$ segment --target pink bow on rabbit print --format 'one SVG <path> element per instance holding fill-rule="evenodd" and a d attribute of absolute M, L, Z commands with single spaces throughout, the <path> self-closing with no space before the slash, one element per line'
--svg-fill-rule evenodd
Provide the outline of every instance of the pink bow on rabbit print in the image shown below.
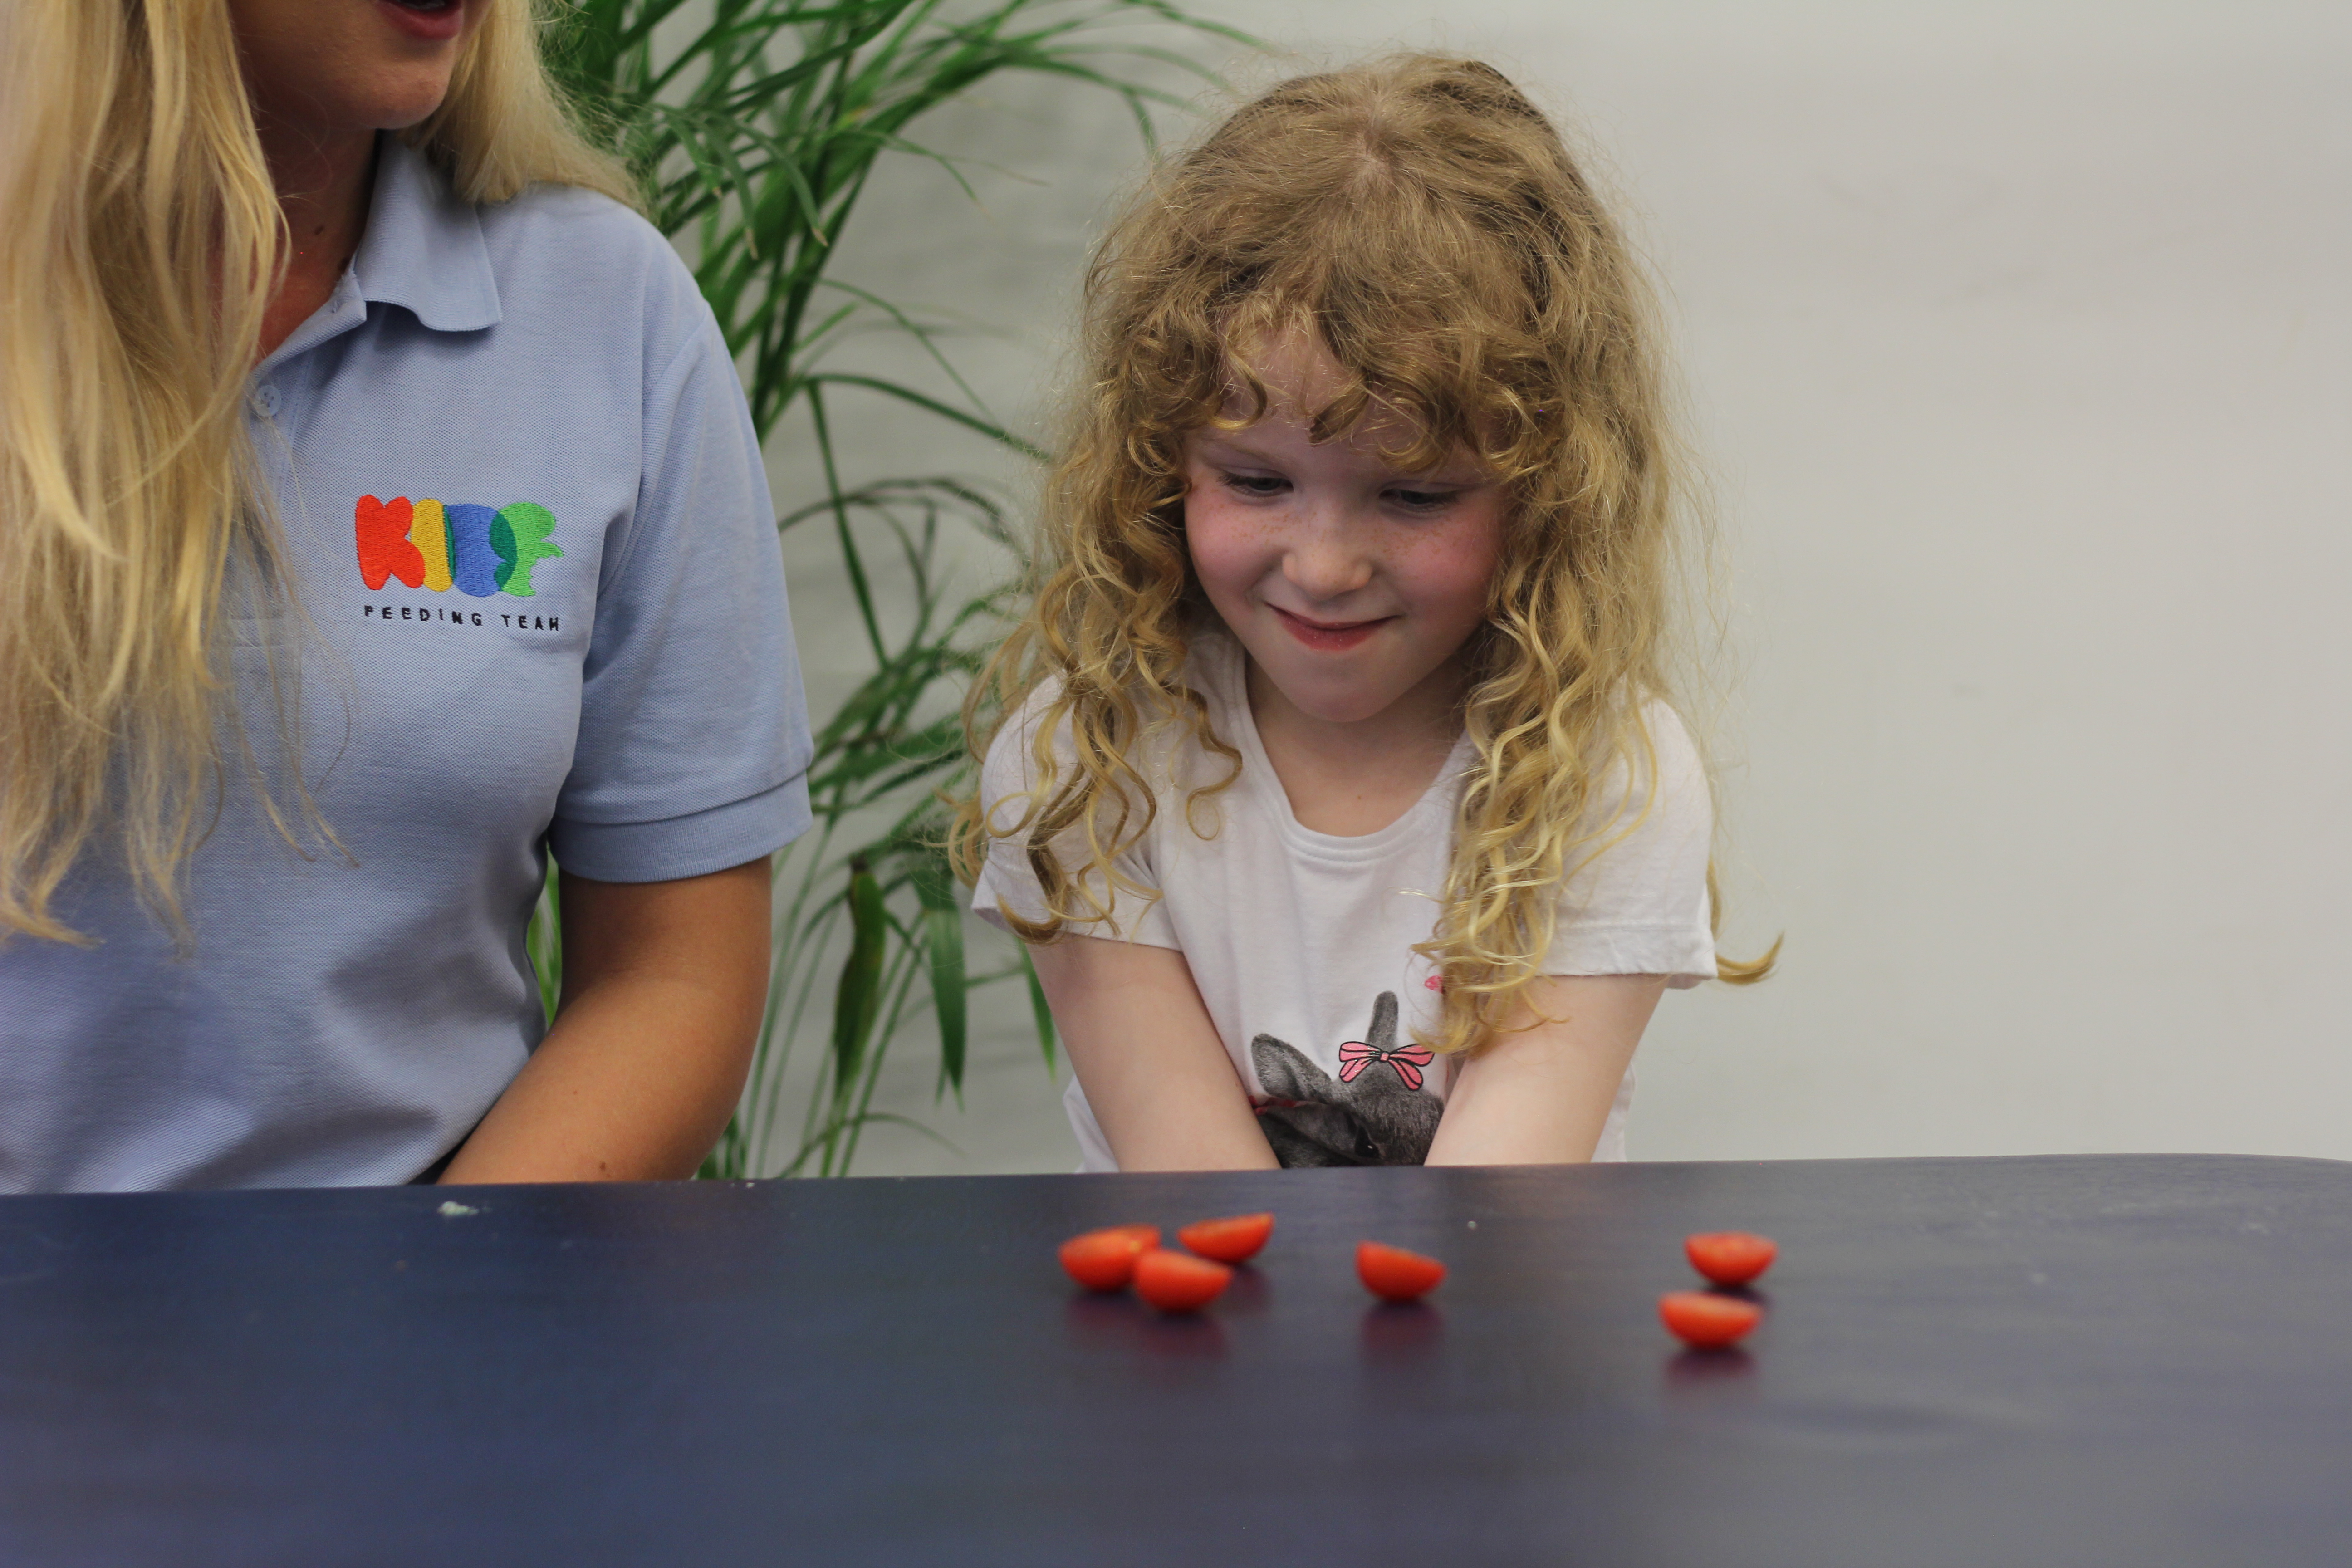
<path fill-rule="evenodd" d="M 1424 1082 L 1422 1069 L 1433 1060 L 1433 1053 L 1425 1047 L 1376 1047 L 1365 1041 L 1347 1041 L 1339 1047 L 1339 1070 L 1338 1076 L 1340 1082 L 1352 1082 L 1373 1062 L 1385 1061 L 1394 1068 L 1408 1089 L 1419 1090 Z"/>

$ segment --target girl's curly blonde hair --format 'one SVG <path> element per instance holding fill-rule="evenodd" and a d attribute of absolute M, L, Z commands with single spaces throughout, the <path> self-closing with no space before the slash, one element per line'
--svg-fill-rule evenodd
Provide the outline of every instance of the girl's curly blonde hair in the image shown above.
<path fill-rule="evenodd" d="M 1087 278 L 1083 379 L 1042 511 L 1033 609 L 998 651 L 966 707 L 975 757 L 1039 687 L 1053 683 L 1032 731 L 1032 790 L 1017 821 L 990 820 L 978 795 L 958 800 L 952 846 L 962 874 L 975 878 L 993 838 L 1018 840 L 1040 882 L 1048 918 L 1007 922 L 1031 942 L 1104 920 L 1114 889 L 1155 898 L 1118 873 L 1112 860 L 1149 826 L 1156 807 L 1139 742 L 1181 723 L 1205 751 L 1239 763 L 1184 679 L 1189 626 L 1202 602 L 1183 537 L 1187 436 L 1224 417 L 1237 385 L 1261 418 L 1269 395 L 1244 358 L 1251 346 L 1310 332 L 1343 373 L 1340 393 L 1313 418 L 1316 439 L 1340 437 L 1378 405 L 1419 436 L 1395 460 L 1415 471 L 1469 451 L 1505 484 L 1511 503 L 1486 627 L 1465 650 L 1471 676 L 1464 719 L 1477 758 L 1465 781 L 1440 916 L 1424 952 L 1445 979 L 1434 1049 L 1474 1048 L 1507 1017 L 1551 944 L 1563 880 L 1631 830 L 1650 803 L 1610 824 L 1587 820 L 1608 776 L 1656 778 L 1643 703 L 1663 695 L 1679 499 L 1647 289 L 1618 233 L 1546 117 L 1499 72 L 1477 61 L 1410 56 L 1283 82 L 1157 172 L 1098 247 Z M 1719 978 L 1750 984 L 1770 970 L 1770 953 L 1751 963 L 1718 960 Z"/>

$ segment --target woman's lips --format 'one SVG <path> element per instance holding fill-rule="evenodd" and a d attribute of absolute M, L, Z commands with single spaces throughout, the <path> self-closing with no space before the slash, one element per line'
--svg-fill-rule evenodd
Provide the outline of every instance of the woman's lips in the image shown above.
<path fill-rule="evenodd" d="M 446 41 L 456 38 L 463 31 L 465 0 L 451 0 L 439 10 L 420 10 L 394 0 L 378 0 L 379 9 L 402 31 L 417 38 L 434 41 Z"/>
<path fill-rule="evenodd" d="M 1274 609 L 1286 630 L 1307 647 L 1327 651 L 1344 651 L 1355 647 L 1369 638 L 1389 617 L 1349 623 L 1320 623 L 1309 620 L 1276 606 L 1268 606 Z"/>

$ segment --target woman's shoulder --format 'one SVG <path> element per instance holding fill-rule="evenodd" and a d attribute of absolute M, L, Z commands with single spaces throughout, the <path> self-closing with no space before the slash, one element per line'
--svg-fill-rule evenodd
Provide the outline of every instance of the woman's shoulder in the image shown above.
<path fill-rule="evenodd" d="M 669 264 L 678 260 L 664 236 L 645 216 L 604 193 L 573 185 L 535 183 L 506 201 L 481 204 L 476 207 L 487 238 L 513 249 L 557 249 L 575 253 L 579 261 L 637 270 L 665 257 Z"/>
<path fill-rule="evenodd" d="M 591 323 L 609 328 L 627 321 L 638 323 L 651 353 L 659 356 L 718 330 L 695 278 L 665 236 L 642 216 L 603 193 L 574 186 L 533 184 L 509 200 L 476 208 L 505 315 L 558 320 L 572 328 Z"/>

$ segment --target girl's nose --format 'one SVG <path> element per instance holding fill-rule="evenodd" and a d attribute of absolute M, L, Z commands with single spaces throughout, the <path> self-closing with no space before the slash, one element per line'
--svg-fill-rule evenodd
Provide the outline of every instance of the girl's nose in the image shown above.
<path fill-rule="evenodd" d="M 1375 564 L 1355 530 L 1348 527 L 1344 519 L 1326 517 L 1310 520 L 1293 541 L 1284 561 L 1285 574 L 1296 588 L 1313 601 L 1327 601 L 1340 598 L 1367 585 L 1372 578 Z"/>

